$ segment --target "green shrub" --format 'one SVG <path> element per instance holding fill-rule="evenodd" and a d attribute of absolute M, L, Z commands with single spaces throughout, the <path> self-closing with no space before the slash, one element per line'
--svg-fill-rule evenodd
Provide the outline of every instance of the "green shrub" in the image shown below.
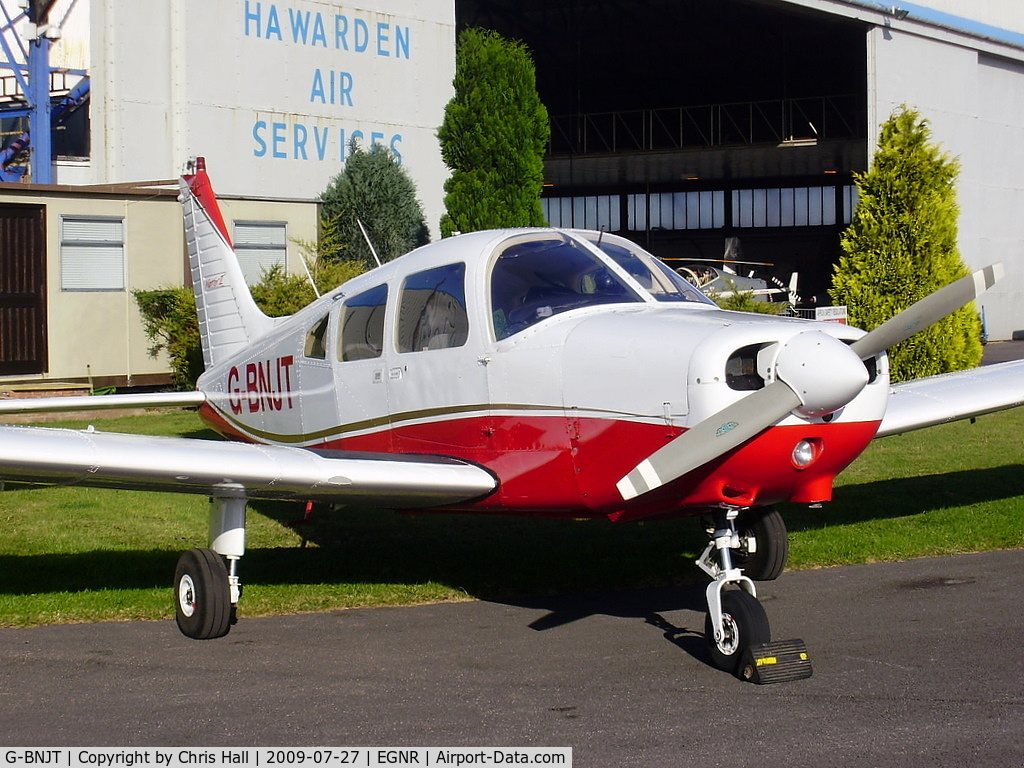
<path fill-rule="evenodd" d="M 374 267 L 375 261 L 359 226 L 360 220 L 365 227 L 376 252 L 382 262 L 387 262 L 429 241 L 429 233 L 413 182 L 388 149 L 375 143 L 366 152 L 353 141 L 349 145 L 349 154 L 342 171 L 334 177 L 321 196 L 321 223 L 322 261 L 350 261 Z"/>
<path fill-rule="evenodd" d="M 176 389 L 186 390 L 194 388 L 195 382 L 204 369 L 194 294 L 191 287 L 180 287 L 132 291 L 139 308 L 147 337 L 151 344 L 148 352 L 154 357 L 165 350 L 171 362 L 172 383 Z"/>
<path fill-rule="evenodd" d="M 445 185 L 446 212 L 441 221 L 442 236 L 491 228 L 547 225 L 540 202 L 543 182 L 543 159 L 550 136 L 548 113 L 537 93 L 535 70 L 530 52 L 522 43 L 507 40 L 491 30 L 469 28 L 460 33 L 456 53 L 455 95 L 446 106 L 444 120 L 438 131 L 443 160 L 453 172 Z"/>
<path fill-rule="evenodd" d="M 857 207 L 841 242 L 844 253 L 836 267 L 829 293 L 834 304 L 847 306 L 850 324 L 869 331 L 918 300 L 968 273 L 957 248 L 958 205 L 954 194 L 959 165 L 932 143 L 929 125 L 914 111 L 902 106 L 883 126 L 871 169 L 855 177 L 859 195 Z M 899 381 L 977 366 L 982 354 L 980 321 L 972 303 L 889 350 L 892 380 Z"/>

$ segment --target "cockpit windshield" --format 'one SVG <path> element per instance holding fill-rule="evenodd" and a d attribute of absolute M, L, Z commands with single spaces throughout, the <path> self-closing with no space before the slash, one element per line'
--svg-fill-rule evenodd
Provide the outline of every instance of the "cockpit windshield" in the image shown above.
<path fill-rule="evenodd" d="M 627 272 L 658 301 L 673 302 L 694 302 L 708 304 L 714 303 L 689 282 L 655 257 L 627 240 L 615 236 L 590 232 L 581 232 L 580 234 L 599 248 Z"/>
<path fill-rule="evenodd" d="M 514 240 L 498 255 L 491 273 L 491 306 L 495 335 L 500 341 L 544 319 L 568 310 L 598 304 L 643 302 L 642 298 L 593 253 L 581 244 L 564 235 L 553 233 Z"/>

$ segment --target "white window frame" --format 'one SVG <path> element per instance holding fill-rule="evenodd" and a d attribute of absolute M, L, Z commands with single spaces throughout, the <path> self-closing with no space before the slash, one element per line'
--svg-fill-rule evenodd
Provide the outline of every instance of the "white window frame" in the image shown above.
<path fill-rule="evenodd" d="M 62 214 L 60 218 L 60 256 L 61 290 L 69 292 L 122 292 L 126 289 L 125 222 L 124 216 L 97 216 L 77 214 Z"/>
<path fill-rule="evenodd" d="M 234 220 L 233 225 L 233 239 L 235 250 L 247 284 L 252 285 L 260 282 L 266 270 L 278 264 L 285 270 L 288 266 L 288 225 L 285 221 Z"/>

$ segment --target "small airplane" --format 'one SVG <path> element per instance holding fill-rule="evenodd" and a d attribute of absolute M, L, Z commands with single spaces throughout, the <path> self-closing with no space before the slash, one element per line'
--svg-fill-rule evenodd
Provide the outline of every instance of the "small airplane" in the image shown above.
<path fill-rule="evenodd" d="M 747 275 L 739 275 L 734 265 L 775 266 L 771 263 L 738 261 L 723 259 L 688 259 L 674 270 L 710 298 L 723 297 L 738 293 L 749 293 L 758 301 L 774 301 L 778 297 L 782 297 L 792 305 L 799 303 L 799 297 L 797 289 L 798 273 L 792 272 L 788 285 L 772 275 L 767 279 L 754 276 L 753 272 Z"/>
<path fill-rule="evenodd" d="M 473 232 L 434 242 L 348 281 L 288 318 L 269 318 L 257 308 L 246 285 L 201 157 L 181 180 L 181 202 L 206 368 L 195 391 L 3 402 L 0 412 L 64 411 L 132 406 L 190 405 L 228 441 L 153 437 L 28 426 L 0 426 L 0 480 L 172 491 L 210 496 L 209 545 L 184 552 L 173 576 L 177 626 L 192 639 L 225 636 L 236 619 L 248 500 L 277 499 L 383 508 L 599 518 L 622 522 L 669 516 L 707 517 L 710 542 L 697 564 L 708 574 L 706 634 L 714 664 L 737 675 L 751 650 L 771 645 L 770 626 L 754 584 L 781 574 L 789 551 L 785 524 L 774 505 L 784 501 L 815 505 L 832 498 L 833 480 L 874 438 L 1024 404 L 1024 363 L 1013 362 L 891 386 L 885 349 L 972 300 L 997 280 L 1002 268 L 990 266 L 937 291 L 869 333 L 838 324 L 720 310 L 693 286 L 635 243 L 603 232 L 538 228 Z"/>

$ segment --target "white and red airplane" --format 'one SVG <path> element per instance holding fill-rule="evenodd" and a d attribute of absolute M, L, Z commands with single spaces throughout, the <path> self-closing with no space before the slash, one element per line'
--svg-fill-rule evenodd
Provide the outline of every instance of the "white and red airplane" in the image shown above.
<path fill-rule="evenodd" d="M 735 673 L 745 652 L 770 640 L 769 622 L 756 598 L 755 581 L 778 577 L 789 551 L 784 523 L 773 505 L 786 501 L 814 504 L 831 499 L 834 478 L 876 437 L 1024 404 L 1024 363 L 1011 363 L 890 386 L 885 349 L 968 302 L 998 279 L 998 264 L 964 278 L 915 304 L 870 334 L 839 324 L 722 311 L 677 274 L 632 242 L 600 232 L 530 229 L 474 232 L 432 243 L 353 279 L 288 318 L 270 319 L 258 309 L 247 289 L 201 158 L 180 188 L 206 367 L 195 392 L 4 402 L 0 411 L 36 411 L 143 405 L 198 405 L 201 417 L 231 442 L 10 426 L 0 427 L 0 479 L 201 493 L 211 498 L 209 547 L 186 551 L 175 570 L 176 622 L 185 635 L 200 639 L 224 636 L 232 624 L 241 590 L 237 566 L 245 548 L 245 509 L 249 499 L 285 499 L 392 508 L 638 520 L 653 517 L 698 515 L 711 518 L 710 543 L 698 563 L 709 575 L 707 634 L 715 664 Z"/>

